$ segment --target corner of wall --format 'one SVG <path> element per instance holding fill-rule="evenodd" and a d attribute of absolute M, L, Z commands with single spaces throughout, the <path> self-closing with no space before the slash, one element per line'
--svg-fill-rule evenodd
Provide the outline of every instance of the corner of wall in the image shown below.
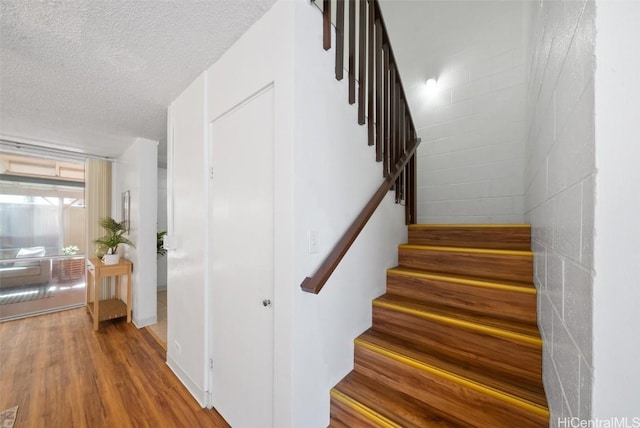
<path fill-rule="evenodd" d="M 527 109 L 527 134 L 525 176 L 525 216 L 532 224 L 532 249 L 534 253 L 534 280 L 538 293 L 538 322 L 543 340 L 543 378 L 551 415 L 551 426 L 555 427 L 571 418 L 591 419 L 591 387 L 593 380 L 592 320 L 594 206 L 595 190 L 594 73 L 594 16 L 593 1 L 577 1 L 539 2 L 533 6 Z"/>
<path fill-rule="evenodd" d="M 595 49 L 597 68 L 595 74 L 595 158 L 597 167 L 595 209 L 593 312 L 593 418 L 602 421 L 623 421 L 628 425 L 640 425 L 640 366 L 637 361 L 640 348 L 637 332 L 640 328 L 640 290 L 636 275 L 640 260 L 638 209 L 640 189 L 640 146 L 637 142 L 640 135 L 640 122 L 637 115 L 640 110 L 640 57 L 635 54 L 637 42 L 640 38 L 640 3 L 636 1 L 616 2 L 598 0 L 595 21 L 597 31 Z"/>
<path fill-rule="evenodd" d="M 114 203 L 113 216 L 117 219 L 122 218 L 122 205 L 121 194 L 126 191 L 130 191 L 130 202 L 129 237 L 136 247 L 127 246 L 125 256 L 133 262 L 135 267 L 132 274 L 133 290 L 133 318 L 135 325 L 139 328 L 156 322 L 157 318 L 156 309 L 156 280 L 155 233 L 157 214 L 157 141 L 141 138 L 137 138 L 127 150 L 117 159 L 115 180 L 117 184 L 113 195 Z"/>

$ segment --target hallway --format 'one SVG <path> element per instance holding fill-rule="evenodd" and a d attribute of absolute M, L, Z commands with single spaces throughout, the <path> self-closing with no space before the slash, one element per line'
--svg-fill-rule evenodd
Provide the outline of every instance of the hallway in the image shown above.
<path fill-rule="evenodd" d="M 104 322 L 98 332 L 93 333 L 89 316 L 84 307 L 40 316 L 0 323 L 0 383 L 2 390 L 0 397 L 0 410 L 19 405 L 16 427 L 64 426 L 73 427 L 87 426 L 98 427 L 117 426 L 121 427 L 196 426 L 228 427 L 226 423 L 215 410 L 202 409 L 165 364 L 165 352 L 145 329 L 137 330 L 134 325 L 121 322 Z"/>

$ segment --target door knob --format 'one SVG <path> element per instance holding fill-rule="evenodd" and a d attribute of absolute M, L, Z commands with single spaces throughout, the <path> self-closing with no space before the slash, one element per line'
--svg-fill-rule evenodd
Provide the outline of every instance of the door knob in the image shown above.
<path fill-rule="evenodd" d="M 266 307 L 271 305 L 271 300 L 267 299 L 264 299 L 262 302 L 263 306 L 265 306 Z"/>

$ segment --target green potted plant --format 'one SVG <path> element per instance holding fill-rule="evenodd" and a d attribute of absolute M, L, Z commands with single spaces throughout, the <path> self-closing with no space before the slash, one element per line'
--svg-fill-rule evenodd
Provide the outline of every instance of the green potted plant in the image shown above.
<path fill-rule="evenodd" d="M 119 263 L 119 255 L 117 251 L 120 244 L 126 244 L 135 247 L 133 243 L 127 237 L 123 236 L 127 229 L 126 226 L 126 221 L 118 222 L 110 217 L 106 217 L 99 220 L 99 225 L 107 231 L 107 234 L 101 238 L 95 240 L 94 242 L 107 248 L 107 253 L 103 256 L 102 260 L 104 264 L 115 264 Z"/>
<path fill-rule="evenodd" d="M 63 255 L 74 255 L 78 253 L 79 249 L 79 247 L 75 245 L 70 245 L 62 248 Z"/>
<path fill-rule="evenodd" d="M 62 248 L 62 254 L 65 256 L 70 256 L 60 260 L 60 268 L 59 279 L 62 281 L 70 281 L 82 278 L 84 271 L 84 257 L 77 256 L 80 250 L 78 246 L 74 245 L 69 245 Z"/>

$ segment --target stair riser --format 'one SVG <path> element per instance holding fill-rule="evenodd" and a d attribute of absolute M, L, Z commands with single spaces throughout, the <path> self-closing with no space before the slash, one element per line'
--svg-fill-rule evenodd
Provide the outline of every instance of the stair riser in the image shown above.
<path fill-rule="evenodd" d="M 422 277 L 400 275 L 389 273 L 387 277 L 387 293 L 472 311 L 482 314 L 502 317 L 535 325 L 537 321 L 536 312 L 536 295 L 468 285 L 431 279 Z"/>
<path fill-rule="evenodd" d="M 329 426 L 332 428 L 351 428 L 355 427 L 370 428 L 378 428 L 378 425 L 344 404 L 332 398 L 331 400 L 330 409 L 331 420 Z"/>
<path fill-rule="evenodd" d="M 368 409 L 376 409 L 376 413 L 382 417 L 396 422 L 404 428 L 420 428 L 424 427 L 435 428 L 460 428 L 465 425 L 458 420 L 457 422 L 451 415 L 445 415 L 440 412 L 436 412 L 432 407 L 425 407 L 423 403 L 421 408 L 414 407 L 416 403 L 415 397 L 407 397 L 405 402 L 397 391 L 393 391 L 393 399 L 404 403 L 393 407 L 388 407 L 385 409 L 378 409 L 378 405 L 381 399 L 379 383 L 374 387 L 363 385 L 353 380 L 353 376 L 347 375 L 334 390 L 343 394 Z M 332 400 L 338 402 L 341 400 L 336 400 L 332 393 Z"/>
<path fill-rule="evenodd" d="M 408 240 L 409 244 L 421 245 L 434 245 L 460 247 L 485 248 L 512 250 L 529 250 L 531 245 L 530 240 L 530 227 L 489 227 L 491 228 L 457 226 L 444 228 L 442 227 L 421 227 L 415 226 L 409 227 L 408 236 Z"/>
<path fill-rule="evenodd" d="M 508 338 L 496 336 L 489 333 L 470 330 L 441 322 L 399 312 L 391 309 L 373 306 L 373 328 L 379 331 L 434 348 L 444 354 L 453 356 L 458 359 L 469 359 L 476 361 L 489 368 L 503 372 L 517 378 L 530 382 L 541 382 L 541 347 Z"/>
<path fill-rule="evenodd" d="M 532 283 L 533 255 L 511 255 L 488 253 L 455 252 L 430 249 L 407 248 L 399 247 L 399 265 L 410 268 L 459 275 L 479 277 L 490 279 L 525 282 Z"/>
<path fill-rule="evenodd" d="M 408 365 L 368 349 L 356 346 L 355 355 L 355 370 L 389 387 L 407 394 L 430 405 L 456 417 L 475 427 L 506 427 L 511 428 L 515 426 L 523 428 L 548 426 L 548 420 L 544 417 L 488 394 L 435 374 Z"/>

